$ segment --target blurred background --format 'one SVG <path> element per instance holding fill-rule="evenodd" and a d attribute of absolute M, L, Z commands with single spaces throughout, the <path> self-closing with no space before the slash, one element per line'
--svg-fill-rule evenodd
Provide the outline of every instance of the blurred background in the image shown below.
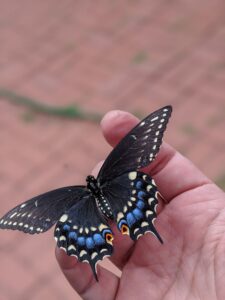
<path fill-rule="evenodd" d="M 198 167 L 223 188 L 225 188 L 225 2 L 221 0 L 209 1 L 178 0 L 140 1 L 133 0 L 119 1 L 59 1 L 55 0 L 37 1 L 32 0 L 8 1 L 0 0 L 0 166 L 0 211 L 1 215 L 17 204 L 33 196 L 54 188 L 66 185 L 82 184 L 86 176 L 99 160 L 104 159 L 110 148 L 103 139 L 98 121 L 104 113 L 112 109 L 122 109 L 136 114 L 141 117 L 166 104 L 172 104 L 174 108 L 173 116 L 166 134 L 166 140 L 194 162 Z M 52 231 L 39 236 L 29 236 L 12 231 L 0 231 L 0 300 L 78 299 L 60 272 L 54 257 L 55 244 Z"/>

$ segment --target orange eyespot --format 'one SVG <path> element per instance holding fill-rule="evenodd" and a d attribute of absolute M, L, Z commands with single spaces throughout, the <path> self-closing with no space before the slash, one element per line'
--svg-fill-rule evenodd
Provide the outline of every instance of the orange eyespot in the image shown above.
<path fill-rule="evenodd" d="M 106 239 L 107 243 L 112 244 L 113 239 L 114 239 L 112 234 L 108 233 L 106 235 Z"/>
<path fill-rule="evenodd" d="M 122 234 L 126 234 L 129 235 L 129 229 L 127 225 L 123 224 L 121 228 L 121 230 Z"/>

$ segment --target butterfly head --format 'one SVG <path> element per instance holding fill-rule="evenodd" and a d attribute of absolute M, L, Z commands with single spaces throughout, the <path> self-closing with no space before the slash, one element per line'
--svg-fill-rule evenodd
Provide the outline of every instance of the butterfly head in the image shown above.
<path fill-rule="evenodd" d="M 87 184 L 87 188 L 95 195 L 99 194 L 99 188 L 97 184 L 97 181 L 94 176 L 90 175 L 88 176 L 87 176 L 86 180 Z"/>

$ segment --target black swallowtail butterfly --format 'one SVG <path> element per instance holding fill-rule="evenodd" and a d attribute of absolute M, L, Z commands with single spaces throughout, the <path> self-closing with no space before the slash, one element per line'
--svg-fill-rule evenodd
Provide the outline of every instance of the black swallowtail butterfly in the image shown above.
<path fill-rule="evenodd" d="M 156 212 L 158 191 L 153 178 L 139 170 L 148 165 L 155 159 L 160 147 L 165 129 L 172 111 L 172 106 L 166 106 L 150 114 L 129 132 L 111 152 L 102 166 L 96 179 L 92 176 L 87 176 L 87 186 L 70 186 L 57 189 L 35 197 L 19 205 L 4 215 L 0 220 L 0 228 L 5 229 L 19 230 L 30 234 L 46 232 L 56 223 L 54 235 L 58 246 L 66 251 L 69 256 L 75 256 L 80 261 L 89 263 L 97 280 L 96 264 L 105 257 L 111 255 L 113 251 L 113 233 L 109 225 L 109 220 L 115 221 L 119 230 L 123 234 L 129 235 L 131 239 L 136 240 L 145 233 L 151 232 L 162 242 L 161 238 L 153 224 L 156 217 Z"/>

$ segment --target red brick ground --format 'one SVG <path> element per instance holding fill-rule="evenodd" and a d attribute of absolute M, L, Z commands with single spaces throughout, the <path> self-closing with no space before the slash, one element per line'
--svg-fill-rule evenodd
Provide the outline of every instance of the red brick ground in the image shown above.
<path fill-rule="evenodd" d="M 121 109 L 144 114 L 170 102 L 174 107 L 174 114 L 167 133 L 167 140 L 196 163 L 208 176 L 225 186 L 225 141 L 224 137 L 225 113 L 225 7 L 224 0 L 144 1 L 63 1 L 27 1 L 0 1 L 0 86 L 51 105 L 63 105 L 75 103 L 90 111 L 104 113 L 111 109 Z M 16 204 L 36 194 L 59 186 L 82 183 L 85 177 L 99 160 L 104 158 L 109 149 L 103 139 L 98 125 L 86 122 L 65 120 L 39 115 L 29 122 L 24 120 L 27 109 L 13 105 L 1 98 L 0 133 L 1 146 L 0 151 L 0 193 L 1 197 L 0 212 L 2 214 Z M 27 236 L 20 233 L 1 231 L 0 255 L 0 300 L 75 299 L 74 293 L 62 276 L 54 259 L 54 243 L 51 232 L 38 236 Z"/>

